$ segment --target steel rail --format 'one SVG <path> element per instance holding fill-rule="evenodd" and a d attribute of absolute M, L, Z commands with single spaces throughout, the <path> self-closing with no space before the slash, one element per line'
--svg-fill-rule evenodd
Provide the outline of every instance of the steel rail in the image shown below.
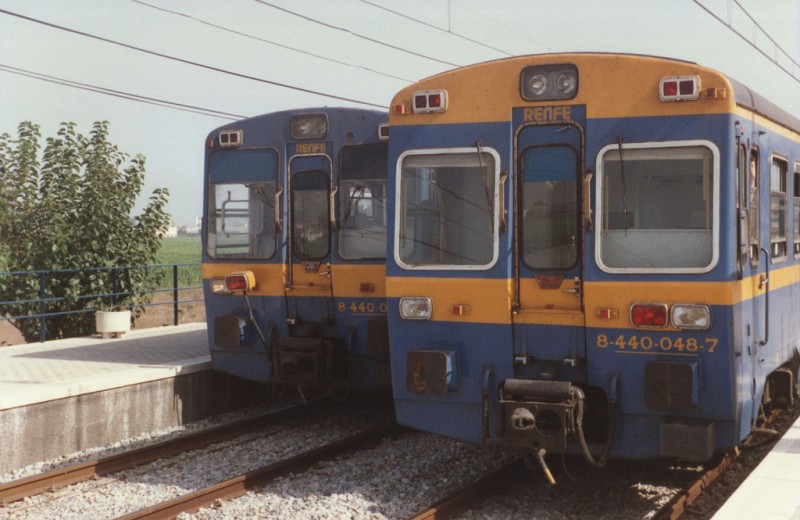
<path fill-rule="evenodd" d="M 219 500 L 230 500 L 245 494 L 249 490 L 267 485 L 272 481 L 289 473 L 304 471 L 323 460 L 328 460 L 343 454 L 363 450 L 378 444 L 387 436 L 396 435 L 408 430 L 399 426 L 393 420 L 381 424 L 367 431 L 324 445 L 289 458 L 246 473 L 219 483 L 143 509 L 121 517 L 120 520 L 148 520 L 171 519 L 182 513 L 193 513 L 204 507 L 211 506 Z"/>
<path fill-rule="evenodd" d="M 524 464 L 520 461 L 515 461 L 483 477 L 464 488 L 457 491 L 438 503 L 410 517 L 409 520 L 439 520 L 451 518 L 497 493 L 505 485 L 519 479 L 519 473 L 525 470 Z"/>
<path fill-rule="evenodd" d="M 317 401 L 301 407 L 291 406 L 255 416 L 208 428 L 171 439 L 98 459 L 72 465 L 0 485 L 0 505 L 6 504 L 39 494 L 139 465 L 232 438 L 299 413 L 307 414 L 310 410 L 309 406 L 318 407 Z"/>

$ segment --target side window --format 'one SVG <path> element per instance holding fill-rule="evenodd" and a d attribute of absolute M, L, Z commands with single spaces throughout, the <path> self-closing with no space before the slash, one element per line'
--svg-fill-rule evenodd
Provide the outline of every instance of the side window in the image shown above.
<path fill-rule="evenodd" d="M 793 250 L 795 258 L 800 258 L 800 162 L 796 162 L 794 165 L 793 188 Z"/>
<path fill-rule="evenodd" d="M 740 273 L 748 261 L 747 258 L 750 252 L 748 212 L 748 203 L 750 186 L 749 171 L 747 148 L 742 144 L 738 149 L 736 166 L 738 179 L 737 192 L 737 208 L 739 211 L 739 217 L 737 221 L 738 239 L 737 239 L 739 263 L 739 267 Z"/>
<path fill-rule="evenodd" d="M 774 155 L 771 160 L 770 177 L 770 249 L 772 260 L 777 261 L 785 260 L 787 255 L 787 231 L 788 223 L 787 188 L 788 160 Z"/>
<path fill-rule="evenodd" d="M 758 158 L 759 154 L 757 149 L 751 149 L 749 164 L 749 210 L 748 214 L 749 226 L 749 237 L 751 256 L 751 266 L 757 267 L 759 263 L 760 257 L 759 209 L 759 195 L 760 171 Z"/>

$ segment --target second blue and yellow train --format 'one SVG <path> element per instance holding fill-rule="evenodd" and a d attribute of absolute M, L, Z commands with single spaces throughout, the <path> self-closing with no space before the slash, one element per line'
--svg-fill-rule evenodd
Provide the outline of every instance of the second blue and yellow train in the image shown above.
<path fill-rule="evenodd" d="M 253 381 L 293 386 L 305 394 L 311 390 L 344 397 L 350 389 L 389 389 L 388 340 L 385 293 L 387 139 L 386 112 L 343 108 L 320 108 L 276 112 L 232 123 L 212 131 L 207 138 L 205 158 L 205 207 L 203 223 L 203 276 L 212 368 Z"/>

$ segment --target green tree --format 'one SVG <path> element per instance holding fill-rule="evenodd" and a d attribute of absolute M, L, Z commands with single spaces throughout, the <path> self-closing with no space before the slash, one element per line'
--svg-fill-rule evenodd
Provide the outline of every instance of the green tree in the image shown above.
<path fill-rule="evenodd" d="M 147 298 L 142 292 L 148 279 L 145 271 L 140 269 L 118 269 L 115 282 L 112 271 L 91 268 L 146 265 L 154 263 L 161 241 L 160 231 L 168 224 L 170 216 L 165 210 L 169 193 L 164 187 L 154 190 L 142 212 L 133 216 L 134 205 L 143 188 L 146 158 L 138 154 L 132 158 L 108 141 L 108 122 L 96 122 L 88 136 L 77 133 L 74 123 L 63 123 L 56 137 L 47 139 L 42 152 L 40 127 L 28 121 L 19 125 L 16 140 L 5 134 L 0 135 L 0 271 L 73 270 L 69 273 L 46 273 L 46 284 L 47 312 L 59 312 L 108 307 L 113 299 L 105 295 L 115 292 L 127 293 L 115 301 L 118 307 L 133 307 L 137 316 Z M 39 297 L 39 275 L 5 275 L 0 277 L 0 301 L 24 302 L 0 308 L 0 313 L 17 316 L 39 314 L 39 305 L 25 302 Z M 46 319 L 47 338 L 51 339 L 90 334 L 94 330 L 92 313 L 74 313 Z M 17 324 L 27 341 L 39 338 L 39 319 L 20 319 Z M 97 295 L 89 299 L 79 296 Z"/>

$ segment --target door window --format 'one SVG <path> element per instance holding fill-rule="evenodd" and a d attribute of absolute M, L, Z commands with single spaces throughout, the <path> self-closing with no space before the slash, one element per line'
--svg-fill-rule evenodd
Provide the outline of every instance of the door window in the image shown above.
<path fill-rule="evenodd" d="M 523 154 L 522 159 L 522 253 L 524 264 L 533 269 L 568 269 L 578 261 L 578 226 L 577 155 L 575 150 L 568 146 L 529 147 Z"/>
<path fill-rule="evenodd" d="M 292 243 L 294 254 L 301 259 L 317 260 L 327 257 L 329 252 L 329 183 L 327 174 L 322 171 L 301 171 L 294 174 L 292 178 Z"/>

